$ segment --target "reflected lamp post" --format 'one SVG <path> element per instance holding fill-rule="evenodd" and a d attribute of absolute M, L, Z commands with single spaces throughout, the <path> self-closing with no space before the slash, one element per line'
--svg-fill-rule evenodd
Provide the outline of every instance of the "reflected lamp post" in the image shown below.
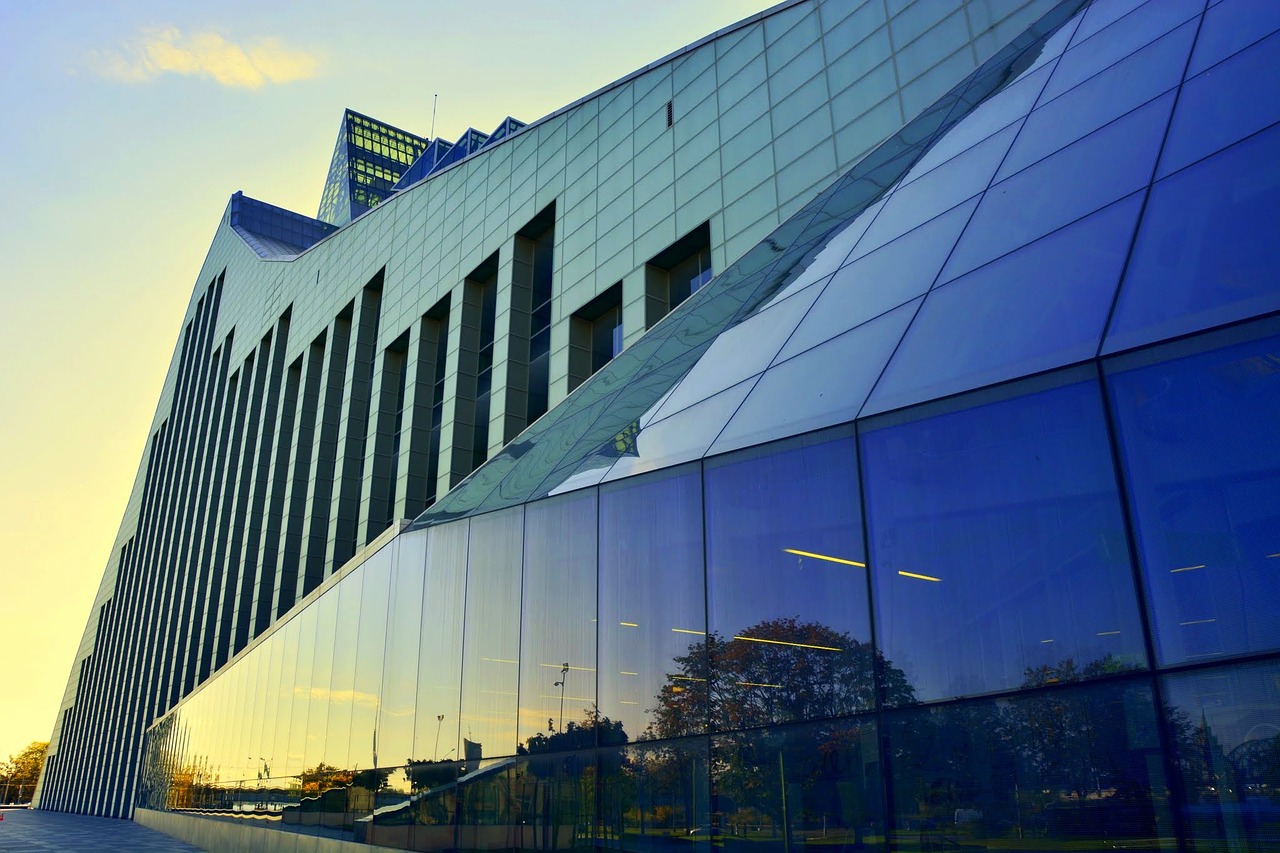
<path fill-rule="evenodd" d="M 433 751 L 433 761 L 438 760 L 438 746 L 442 723 L 445 716 L 444 714 L 437 714 L 437 720 L 438 724 L 437 729 L 437 733 L 435 741 L 435 745 Z"/>
<path fill-rule="evenodd" d="M 562 679 L 555 682 L 553 686 L 558 686 L 560 689 L 560 707 L 559 724 L 558 729 L 563 734 L 563 715 L 564 707 L 565 687 L 569 670 L 569 665 L 567 661 L 562 664 L 561 673 Z"/>

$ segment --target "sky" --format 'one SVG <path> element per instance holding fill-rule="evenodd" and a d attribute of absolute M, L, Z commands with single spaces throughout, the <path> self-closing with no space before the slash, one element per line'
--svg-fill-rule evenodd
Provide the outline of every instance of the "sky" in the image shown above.
<path fill-rule="evenodd" d="M 469 126 L 488 133 L 508 114 L 530 122 L 688 43 L 771 5 L 765 0 L 487 0 L 482 3 L 394 0 L 374 3 L 229 1 L 198 4 L 149 0 L 0 0 L 0 407 L 0 761 L 51 733 L 76 649 L 125 507 L 191 290 L 228 198 L 234 191 L 314 216 L 344 106 L 425 136 L 431 130 L 433 93 L 439 95 L 435 135 L 454 140 Z"/>

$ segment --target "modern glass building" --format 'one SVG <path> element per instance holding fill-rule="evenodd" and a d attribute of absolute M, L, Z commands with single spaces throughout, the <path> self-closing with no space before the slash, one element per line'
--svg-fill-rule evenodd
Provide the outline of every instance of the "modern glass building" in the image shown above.
<path fill-rule="evenodd" d="M 404 189 L 371 214 L 301 250 L 251 236 L 288 213 L 237 197 L 209 255 L 124 530 L 61 712 L 39 806 L 120 814 L 210 848 L 337 850 L 355 844 L 428 851 L 596 848 L 648 851 L 1280 849 L 1280 607 L 1271 595 L 1280 566 L 1280 242 L 1280 11 L 1245 0 L 1072 0 L 1054 5 L 845 2 L 787 2 L 671 56 Z M 659 227 L 641 213 L 651 204 L 672 206 Z"/>
<path fill-rule="evenodd" d="M 428 147 L 430 141 L 349 109 L 344 113 L 316 219 L 337 226 L 345 225 L 390 196 L 401 177 Z"/>

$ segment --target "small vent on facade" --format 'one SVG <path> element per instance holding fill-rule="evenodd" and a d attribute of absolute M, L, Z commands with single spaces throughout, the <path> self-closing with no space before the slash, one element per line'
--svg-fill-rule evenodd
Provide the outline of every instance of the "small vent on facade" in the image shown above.
<path fill-rule="evenodd" d="M 666 123 L 667 127 L 673 127 L 673 101 L 669 100 L 666 106 Z"/>

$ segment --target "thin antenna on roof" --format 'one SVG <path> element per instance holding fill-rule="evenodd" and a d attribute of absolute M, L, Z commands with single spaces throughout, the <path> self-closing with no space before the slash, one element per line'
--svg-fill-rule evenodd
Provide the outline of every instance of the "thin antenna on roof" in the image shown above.
<path fill-rule="evenodd" d="M 434 128 L 436 116 L 436 106 L 438 97 L 438 93 L 433 94 L 433 108 L 431 128 L 429 136 L 430 138 L 434 138 Z"/>

